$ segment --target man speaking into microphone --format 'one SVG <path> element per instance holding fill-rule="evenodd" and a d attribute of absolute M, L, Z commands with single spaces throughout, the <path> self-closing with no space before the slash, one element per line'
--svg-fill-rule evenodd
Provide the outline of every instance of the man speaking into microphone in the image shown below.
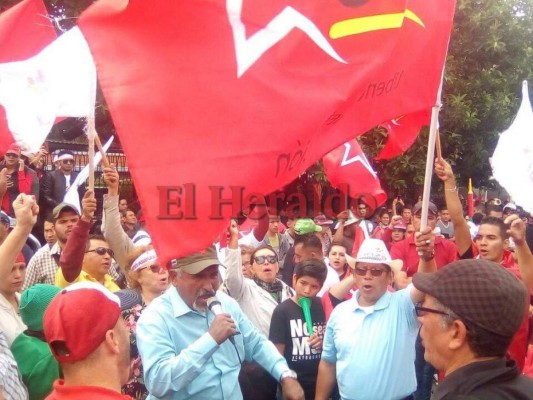
<path fill-rule="evenodd" d="M 276 349 L 250 322 L 242 312 L 236 301 L 221 292 L 217 292 L 220 282 L 216 252 L 213 246 L 202 253 L 197 253 L 177 260 L 172 273 L 172 286 L 146 308 L 137 324 L 137 343 L 143 363 L 145 384 L 150 394 L 149 399 L 208 399 L 241 400 L 242 396 L 238 382 L 238 376 L 242 361 L 256 361 L 280 382 L 284 397 L 289 400 L 304 399 L 303 391 L 296 379 L 295 373 L 290 370 L 285 360 Z M 215 295 L 219 303 L 209 311 L 207 301 Z"/>

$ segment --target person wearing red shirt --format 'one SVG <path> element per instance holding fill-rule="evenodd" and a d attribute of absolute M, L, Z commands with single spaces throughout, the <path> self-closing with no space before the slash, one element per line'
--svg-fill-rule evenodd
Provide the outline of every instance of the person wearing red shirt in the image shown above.
<path fill-rule="evenodd" d="M 515 214 L 510 215 L 503 221 L 499 218 L 491 216 L 485 217 L 481 222 L 477 235 L 472 240 L 467 222 L 463 216 L 463 210 L 458 194 L 452 168 L 445 160 L 437 159 L 435 163 L 435 171 L 437 175 L 444 183 L 446 203 L 450 212 L 450 216 L 455 228 L 455 240 L 460 258 L 478 258 L 498 263 L 522 280 L 531 293 L 533 286 L 533 256 L 526 240 L 526 227 L 524 222 Z M 523 323 L 514 337 L 508 350 L 508 355 L 518 363 L 521 370 L 524 366 L 527 350 L 529 331 L 527 311 L 525 312 Z M 508 250 L 510 236 L 516 245 L 514 255 Z"/>
<path fill-rule="evenodd" d="M 101 285 L 93 282 L 81 282 L 70 285 L 57 294 L 46 309 L 43 320 L 44 333 L 52 353 L 60 365 L 64 378 L 54 381 L 53 390 L 44 400 L 60 400 L 64 399 L 75 400 L 89 399 L 110 400 L 132 400 L 131 396 L 121 395 L 121 386 L 128 381 L 130 369 L 130 334 L 121 315 L 120 299 Z"/>
<path fill-rule="evenodd" d="M 403 261 L 403 266 L 399 276 L 395 279 L 400 288 L 406 287 L 411 281 L 413 274 L 417 272 L 420 259 L 416 249 L 414 236 L 411 236 L 393 244 L 391 248 L 391 257 L 394 259 L 399 259 Z M 457 249 L 454 243 L 437 235 L 435 239 L 435 250 L 434 255 L 437 268 L 440 268 L 447 264 L 457 260 Z M 436 206 L 430 202 L 429 205 L 427 225 L 434 231 L 437 221 L 437 215 L 438 211 Z M 420 201 L 413 208 L 413 222 L 416 232 L 420 231 L 422 205 Z"/>

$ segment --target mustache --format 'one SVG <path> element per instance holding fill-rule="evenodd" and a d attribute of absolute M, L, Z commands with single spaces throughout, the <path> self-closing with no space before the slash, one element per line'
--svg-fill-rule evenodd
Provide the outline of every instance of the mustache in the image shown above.
<path fill-rule="evenodd" d="M 197 294 L 196 298 L 202 297 L 212 297 L 216 295 L 217 294 L 213 291 L 204 289 L 200 289 L 202 290 Z"/>

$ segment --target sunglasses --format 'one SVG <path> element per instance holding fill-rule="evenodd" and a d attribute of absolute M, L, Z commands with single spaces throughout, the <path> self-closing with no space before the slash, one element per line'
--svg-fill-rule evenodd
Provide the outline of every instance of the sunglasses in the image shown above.
<path fill-rule="evenodd" d="M 97 247 L 97 248 L 90 250 L 86 251 L 86 253 L 92 252 L 96 252 L 98 255 L 103 256 L 107 253 L 112 258 L 114 257 L 114 253 L 111 249 L 103 247 Z"/>
<path fill-rule="evenodd" d="M 148 268 L 154 273 L 160 273 L 161 271 L 167 269 L 164 267 L 159 265 L 155 265 L 155 264 L 153 265 L 148 266 L 150 267 L 146 267 L 144 268 Z"/>
<path fill-rule="evenodd" d="M 378 268 L 361 268 L 355 267 L 354 270 L 356 275 L 362 276 L 366 276 L 368 270 L 369 271 L 370 271 L 371 276 L 375 277 L 379 277 L 383 275 L 383 273 L 387 272 L 389 272 L 384 269 Z"/>
<path fill-rule="evenodd" d="M 449 314 L 443 311 L 425 307 L 420 306 L 416 305 L 415 307 L 416 315 L 419 317 L 426 315 L 428 313 L 433 313 L 437 314 L 446 315 L 448 316 Z"/>
<path fill-rule="evenodd" d="M 258 264 L 261 265 L 266 263 L 267 261 L 269 264 L 273 264 L 277 262 L 277 256 L 273 255 L 268 255 L 266 256 L 258 256 L 254 257 L 254 261 Z"/>
<path fill-rule="evenodd" d="M 7 157 L 17 158 L 20 157 L 16 154 L 12 153 L 8 153 L 4 155 Z"/>
<path fill-rule="evenodd" d="M 74 160 L 70 160 L 70 159 L 68 160 L 62 160 L 61 162 L 64 164 L 74 164 Z"/>

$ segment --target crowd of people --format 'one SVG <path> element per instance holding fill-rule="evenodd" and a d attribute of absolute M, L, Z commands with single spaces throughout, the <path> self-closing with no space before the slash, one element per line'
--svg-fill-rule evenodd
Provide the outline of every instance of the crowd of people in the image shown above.
<path fill-rule="evenodd" d="M 467 219 L 450 164 L 437 158 L 434 169 L 443 186 L 445 202 L 438 207 L 430 201 L 427 221 L 422 221 L 422 201 L 411 205 L 399 196 L 380 209 L 373 209 L 362 199 L 355 199 L 348 209 L 338 213 L 335 221 L 323 215 L 292 215 L 270 208 L 261 200 L 247 213 L 247 221 L 231 220 L 225 236 L 206 250 L 161 264 L 148 232 L 120 194 L 120 178 L 113 165 L 103 168 L 103 179 L 107 188 L 100 211 L 93 190 L 80 190 L 81 208 L 63 201 L 75 178 L 74 153 L 58 151 L 53 171 L 45 172 L 42 165 L 43 152 L 25 163 L 17 146 L 9 147 L 0 174 L 1 217 L 0 240 L 0 399 L 202 399 L 355 399 L 368 400 L 533 399 L 533 359 L 529 353 L 531 294 L 533 287 L 533 257 L 528 242 L 529 216 L 513 203 L 493 200 L 479 206 L 473 218 Z M 32 230 L 42 241 L 37 249 Z M 94 223 L 101 212 L 101 226 Z"/>

